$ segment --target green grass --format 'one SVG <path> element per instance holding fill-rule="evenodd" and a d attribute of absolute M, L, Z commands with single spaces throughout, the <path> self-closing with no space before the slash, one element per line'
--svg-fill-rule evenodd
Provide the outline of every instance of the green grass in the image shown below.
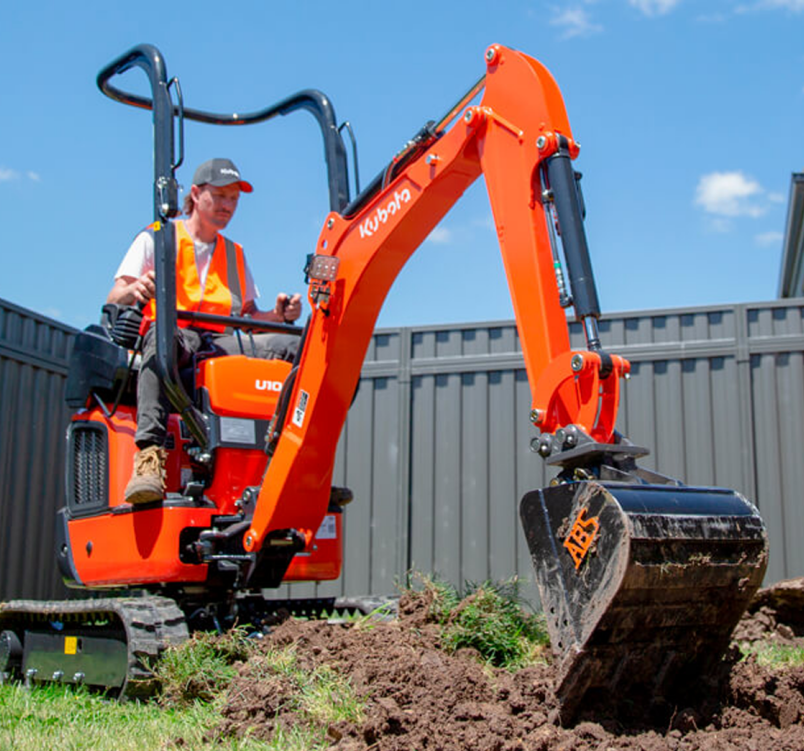
<path fill-rule="evenodd" d="M 156 665 L 151 668 L 161 683 L 161 702 L 163 706 L 185 707 L 197 700 L 210 702 L 227 687 L 236 675 L 236 663 L 246 660 L 253 651 L 254 643 L 246 637 L 246 629 L 234 629 L 223 635 L 198 632 L 178 647 L 166 651 Z"/>
<path fill-rule="evenodd" d="M 550 641 L 543 616 L 529 612 L 519 594 L 518 579 L 495 583 L 487 581 L 481 584 L 467 583 L 463 597 L 452 585 L 425 577 L 420 577 L 423 593 L 431 599 L 430 612 L 434 620 L 442 626 L 442 644 L 446 651 L 453 653 L 465 648 L 476 650 L 485 661 L 492 666 L 515 670 L 540 660 Z"/>
<path fill-rule="evenodd" d="M 156 671 L 164 682 L 162 695 L 158 700 L 145 703 L 110 700 L 80 687 L 64 686 L 39 686 L 28 690 L 20 685 L 0 685 L 0 751 L 37 751 L 54 748 L 65 751 L 146 751 L 178 748 L 223 751 L 324 751 L 332 742 L 326 736 L 327 726 L 341 720 L 357 722 L 362 719 L 363 705 L 355 696 L 348 681 L 324 665 L 311 671 L 300 668 L 294 648 L 289 648 L 258 655 L 236 636 L 215 637 L 201 634 L 169 652 Z M 269 743 L 251 738 L 222 737 L 216 730 L 219 725 L 228 687 L 236 674 L 233 656 L 244 650 L 253 657 L 251 668 L 264 678 L 274 678 L 282 685 L 284 711 L 295 713 L 291 729 L 279 728 Z"/>
<path fill-rule="evenodd" d="M 36 687 L 30 690 L 18 685 L 2 685 L 0 689 L 0 751 L 41 751 L 46 748 L 65 751 L 146 751 L 179 748 L 228 751 L 261 751 L 273 747 L 249 741 L 226 740 L 223 744 L 206 738 L 217 722 L 220 716 L 215 705 L 198 702 L 181 710 L 164 709 L 155 703 L 119 702 L 109 700 L 80 688 L 64 687 Z"/>
<path fill-rule="evenodd" d="M 738 645 L 744 658 L 754 655 L 759 665 L 774 669 L 779 668 L 789 668 L 804 665 L 804 647 L 770 642 L 761 641 L 751 643 L 745 642 Z"/>

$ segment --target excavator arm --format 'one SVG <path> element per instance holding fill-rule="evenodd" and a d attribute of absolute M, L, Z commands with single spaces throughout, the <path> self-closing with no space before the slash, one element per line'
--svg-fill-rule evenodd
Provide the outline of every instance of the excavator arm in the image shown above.
<path fill-rule="evenodd" d="M 520 513 L 558 666 L 556 692 L 565 719 L 598 698 L 642 707 L 665 697 L 671 701 L 714 667 L 726 649 L 733 629 L 765 574 L 768 548 L 765 528 L 754 505 L 732 490 L 690 487 L 637 466 L 635 459 L 647 453 L 616 432 L 620 380 L 630 372 L 627 360 L 603 351 L 598 335 L 599 308 L 583 225 L 583 203 L 571 161 L 580 151 L 571 131 L 560 91 L 548 71 L 533 58 L 496 44 L 487 49 L 485 83 L 481 103 L 470 106 L 469 96 L 439 124 L 428 124 L 354 203 L 328 215 L 309 266 L 312 315 L 305 330 L 301 356 L 286 383 L 269 441 L 269 462 L 242 546 L 255 557 L 245 584 L 275 586 L 292 554 L 310 543 L 327 510 L 336 448 L 380 309 L 402 266 L 461 195 L 481 174 L 485 177 L 532 395 L 531 420 L 542 432 L 531 446 L 561 472 L 550 487 L 525 494 Z M 565 309 L 571 305 L 586 334 L 586 350 L 571 351 Z"/>
<path fill-rule="evenodd" d="M 462 194 L 481 174 L 485 177 L 533 397 L 532 419 L 547 434 L 572 423 L 603 444 L 612 440 L 619 396 L 619 382 L 630 366 L 624 359 L 602 353 L 596 333 L 598 306 L 582 222 L 581 206 L 570 161 L 579 151 L 572 134 L 561 94 L 551 74 L 536 59 L 495 44 L 486 51 L 485 89 L 480 104 L 459 111 L 448 129 L 432 126 L 390 165 L 379 181 L 342 214 L 332 211 L 325 221 L 310 268 L 310 300 L 313 310 L 283 424 L 262 486 L 251 526 L 244 538 L 246 551 L 260 551 L 265 544 L 287 544 L 285 532 L 294 528 L 310 541 L 327 508 L 335 451 L 380 309 L 403 265 Z M 552 240 L 551 216 L 560 224 L 576 312 L 589 334 L 589 351 L 572 353 L 556 275 L 557 253 Z"/>

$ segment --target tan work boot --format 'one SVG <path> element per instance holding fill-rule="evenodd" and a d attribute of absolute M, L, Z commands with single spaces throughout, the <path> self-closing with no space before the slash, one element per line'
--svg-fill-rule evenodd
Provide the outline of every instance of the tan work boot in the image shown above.
<path fill-rule="evenodd" d="M 149 446 L 137 452 L 134 459 L 134 469 L 133 474 L 125 490 L 125 501 L 132 504 L 142 504 L 162 500 L 165 493 L 165 465 L 167 456 L 165 448 L 157 446 Z"/>

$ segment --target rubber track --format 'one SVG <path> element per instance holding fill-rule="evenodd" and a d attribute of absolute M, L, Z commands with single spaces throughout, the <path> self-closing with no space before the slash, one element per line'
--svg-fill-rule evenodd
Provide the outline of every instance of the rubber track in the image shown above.
<path fill-rule="evenodd" d="M 188 629 L 182 612 L 173 600 L 164 597 L 148 596 L 61 601 L 16 600 L 0 604 L 0 630 L 7 628 L 18 630 L 26 628 L 34 629 L 39 621 L 63 621 L 73 628 L 85 626 L 98 636 L 102 636 L 105 630 L 118 632 L 121 624 L 125 633 L 128 658 L 128 667 L 119 698 L 144 698 L 152 695 L 158 686 L 150 668 L 167 648 L 181 643 L 188 638 Z M 96 626 L 94 622 L 105 617 L 110 619 L 109 626 Z"/>

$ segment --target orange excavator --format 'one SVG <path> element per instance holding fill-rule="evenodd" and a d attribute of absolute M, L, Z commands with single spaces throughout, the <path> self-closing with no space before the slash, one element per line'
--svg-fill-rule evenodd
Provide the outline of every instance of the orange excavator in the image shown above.
<path fill-rule="evenodd" d="M 531 423 L 540 431 L 531 448 L 558 472 L 550 487 L 526 493 L 519 506 L 560 675 L 555 689 L 566 718 L 597 696 L 669 697 L 712 668 L 725 651 L 733 628 L 764 577 L 769 547 L 763 523 L 753 504 L 731 490 L 690 487 L 642 468 L 636 460 L 647 453 L 615 430 L 621 381 L 630 373 L 628 361 L 602 348 L 598 332 L 599 307 L 583 222 L 583 200 L 573 162 L 579 152 L 558 86 L 544 66 L 527 55 L 496 44 L 485 50 L 485 74 L 439 121 L 429 121 L 356 197 L 349 197 L 348 153 L 330 101 L 320 91 L 306 90 L 258 112 L 226 115 L 185 108 L 177 79 L 168 79 L 164 59 L 155 47 L 141 44 L 100 71 L 97 85 L 112 99 L 153 112 L 157 359 L 175 412 L 170 416 L 166 499 L 147 505 L 128 506 L 122 498 L 135 450 L 137 354 L 141 315 L 136 309 L 105 306 L 102 321 L 76 336 L 67 388 L 68 403 L 76 409 L 67 434 L 67 501 L 58 516 L 58 561 L 67 583 L 93 596 L 61 602 L 14 601 L 0 604 L 0 674 L 35 682 L 85 683 L 134 697 L 153 690 L 148 662 L 193 630 L 247 622 L 259 628 L 269 621 L 271 604 L 263 592 L 284 582 L 329 580 L 340 575 L 342 514 L 350 492 L 331 486 L 336 449 L 381 306 L 400 269 L 454 203 L 482 173 L 487 186 L 532 395 Z M 311 313 L 303 328 L 176 309 L 175 237 L 171 219 L 179 214 L 176 170 L 182 161 L 184 120 L 242 127 L 301 109 L 314 114 L 323 135 L 331 207 L 305 269 Z M 178 319 L 229 326 L 241 333 L 242 355 L 198 359 L 189 372 L 177 372 L 172 337 Z M 293 364 L 251 357 L 249 334 L 260 329 L 296 333 L 301 341 Z M 137 66 L 149 77 L 151 96 L 146 98 L 118 89 L 109 80 Z M 586 349 L 571 350 L 566 319 L 569 307 L 584 327 Z"/>

